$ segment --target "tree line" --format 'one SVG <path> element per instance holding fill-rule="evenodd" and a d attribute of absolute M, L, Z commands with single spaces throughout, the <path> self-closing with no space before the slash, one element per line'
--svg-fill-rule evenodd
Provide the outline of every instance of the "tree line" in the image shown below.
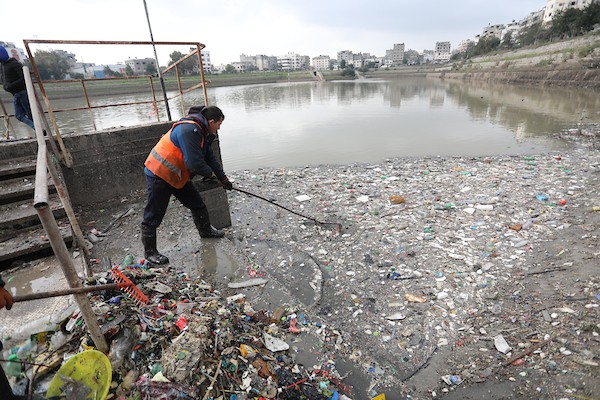
<path fill-rule="evenodd" d="M 451 59 L 456 60 L 466 59 L 500 50 L 507 50 L 547 43 L 553 41 L 580 36 L 595 29 L 600 23 L 600 3 L 595 2 L 582 9 L 571 8 L 558 12 L 548 25 L 540 22 L 531 25 L 525 28 L 514 38 L 509 31 L 501 40 L 495 36 L 483 37 L 476 44 L 471 43 L 464 52 L 454 54 Z"/>
<path fill-rule="evenodd" d="M 72 66 L 67 57 L 65 57 L 63 51 L 47 50 L 36 50 L 34 56 L 37 69 L 42 80 L 62 80 L 67 78 L 74 79 L 84 79 L 84 74 L 72 71 Z M 182 75 L 199 74 L 199 65 L 197 57 L 190 57 L 179 64 L 179 70 Z M 126 65 L 124 73 L 119 71 L 115 71 L 108 66 L 103 67 L 104 76 L 108 78 L 139 75 L 134 72 L 130 65 Z M 144 75 L 157 75 L 156 64 L 150 63 L 145 66 Z M 175 51 L 170 54 L 169 64 L 172 64 L 185 56 L 180 51 Z M 26 59 L 23 64 L 31 68 L 30 59 Z"/>

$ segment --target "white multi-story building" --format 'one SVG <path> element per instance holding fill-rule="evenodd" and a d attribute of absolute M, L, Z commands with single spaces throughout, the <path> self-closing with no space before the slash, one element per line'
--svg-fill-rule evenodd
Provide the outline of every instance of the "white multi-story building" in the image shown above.
<path fill-rule="evenodd" d="M 404 57 L 405 46 L 404 42 L 400 44 L 394 44 L 392 49 L 386 50 L 386 65 L 391 66 L 397 66 L 402 65 Z"/>
<path fill-rule="evenodd" d="M 310 64 L 310 60 L 309 56 L 303 56 L 296 53 L 289 53 L 277 57 L 277 61 L 278 63 L 284 71 L 297 70 L 301 70 L 309 68 Z"/>
<path fill-rule="evenodd" d="M 325 55 L 319 55 L 321 56 L 313 57 L 312 60 L 312 65 L 314 69 L 319 70 L 329 70 L 331 64 L 331 60 L 329 56 Z"/>
<path fill-rule="evenodd" d="M 277 66 L 277 57 L 274 56 L 258 55 L 256 57 L 255 55 L 256 64 L 257 68 L 262 71 L 263 70 L 275 70 Z"/>
<path fill-rule="evenodd" d="M 495 38 L 501 39 L 502 37 L 502 33 L 505 28 L 505 25 L 501 24 L 498 24 L 494 25 L 489 25 L 485 28 L 484 29 L 482 34 L 481 37 L 497 37 Z"/>
<path fill-rule="evenodd" d="M 237 72 L 245 72 L 255 65 L 251 62 L 247 61 L 241 61 L 239 62 L 232 62 L 231 65 L 235 68 Z"/>
<path fill-rule="evenodd" d="M 264 70 L 272 70 L 276 69 L 277 63 L 277 57 L 271 56 L 262 55 L 250 56 L 243 54 L 240 57 L 240 62 L 248 62 L 255 66 L 259 70 L 263 71 Z"/>
<path fill-rule="evenodd" d="M 445 41 L 447 42 L 436 42 L 433 61 L 439 63 L 441 63 L 449 61 L 451 56 L 451 45 L 449 41 Z"/>
<path fill-rule="evenodd" d="M 469 48 L 471 46 L 473 46 L 477 43 L 473 40 L 471 39 L 467 39 L 460 42 L 457 47 L 457 52 L 462 53 L 466 52 Z"/>
<path fill-rule="evenodd" d="M 344 50 L 337 53 L 337 61 L 339 65 L 342 61 L 345 61 L 347 65 L 348 64 L 352 64 L 353 62 L 353 52 L 348 50 Z"/>
<path fill-rule="evenodd" d="M 205 73 L 212 73 L 214 69 L 214 65 L 213 67 L 211 60 L 210 53 L 209 51 L 202 50 L 201 53 L 202 62 L 203 66 L 203 69 Z"/>
<path fill-rule="evenodd" d="M 520 30 L 525 29 L 535 24 L 543 21 L 544 14 L 545 12 L 545 7 L 540 10 L 535 12 L 530 13 L 528 16 L 518 22 L 521 28 L 522 29 Z"/>
<path fill-rule="evenodd" d="M 550 22 L 557 13 L 571 8 L 582 9 L 587 7 L 591 4 L 599 0 L 548 0 L 544 11 L 543 22 L 546 23 Z"/>

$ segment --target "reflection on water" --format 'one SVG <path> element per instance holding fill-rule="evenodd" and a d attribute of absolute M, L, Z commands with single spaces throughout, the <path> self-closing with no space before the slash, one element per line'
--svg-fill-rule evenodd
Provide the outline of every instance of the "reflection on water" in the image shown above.
<path fill-rule="evenodd" d="M 385 158 L 406 156 L 522 154 L 560 148 L 561 144 L 552 139 L 552 134 L 581 122 L 600 122 L 600 98 L 593 90 L 554 88 L 529 88 L 520 86 L 461 82 L 413 77 L 390 80 L 372 80 L 270 84 L 213 88 L 208 90 L 209 102 L 222 108 L 227 118 L 220 132 L 223 161 L 227 171 L 265 166 L 282 167 L 336 163 L 363 162 L 378 162 Z M 152 104 L 95 109 L 93 115 L 97 128 L 101 129 L 157 121 Z M 81 132 L 93 129 L 90 111 L 58 113 L 59 125 L 64 132 Z M 147 94 L 92 99 L 92 105 L 150 100 Z M 184 95 L 184 108 L 201 101 L 201 90 Z M 170 101 L 172 118 L 178 119 L 183 113 L 179 99 Z M 68 99 L 57 102 L 56 108 L 80 107 L 81 100 Z M 158 113 L 164 121 L 166 113 L 163 107 Z"/>

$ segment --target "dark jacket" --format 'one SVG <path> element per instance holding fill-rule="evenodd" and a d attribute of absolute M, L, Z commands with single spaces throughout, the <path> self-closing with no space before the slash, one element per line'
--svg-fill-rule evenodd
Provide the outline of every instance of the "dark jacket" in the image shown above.
<path fill-rule="evenodd" d="M 13 58 L 9 58 L 7 61 L 2 63 L 1 70 L 1 78 L 4 89 L 5 90 L 13 95 L 26 89 L 23 71 L 23 66 L 20 62 Z"/>
<path fill-rule="evenodd" d="M 227 180 L 221 164 L 212 151 L 212 143 L 217 136 L 209 133 L 206 127 L 208 122 L 203 115 L 199 114 L 191 114 L 181 119 L 195 122 L 199 125 L 189 124 L 180 124 L 173 128 L 171 135 L 171 140 L 175 146 L 181 150 L 186 167 L 190 170 L 191 176 L 198 175 L 208 178 L 214 174 L 221 181 Z M 147 168 L 145 168 L 146 175 L 153 176 L 155 175 Z"/>

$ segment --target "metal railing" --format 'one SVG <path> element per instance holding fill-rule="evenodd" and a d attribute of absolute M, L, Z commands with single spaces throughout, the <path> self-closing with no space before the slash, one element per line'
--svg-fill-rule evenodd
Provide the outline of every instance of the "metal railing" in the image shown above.
<path fill-rule="evenodd" d="M 52 148 L 57 150 L 56 156 L 68 167 L 72 167 L 72 159 L 68 150 L 64 145 L 55 114 L 63 112 L 86 111 L 90 113 L 93 128 L 97 131 L 93 110 L 102 108 L 119 107 L 143 104 L 152 104 L 159 122 L 160 116 L 157 105 L 162 101 L 168 110 L 168 101 L 181 96 L 180 104 L 185 115 L 183 94 L 202 88 L 205 105 L 208 105 L 208 99 L 201 50 L 206 46 L 198 42 L 167 42 L 145 41 L 95 41 L 73 40 L 43 40 L 39 39 L 31 40 L 27 39 L 23 41 L 42 98 L 53 129 L 50 129 L 49 124 L 45 121 L 48 131 L 54 131 L 53 138 L 59 145 Z M 154 87 L 153 76 L 148 75 L 131 77 L 97 78 L 91 78 L 64 80 L 42 80 L 34 56 L 31 51 L 30 44 L 56 44 L 79 45 L 159 45 L 194 46 L 195 50 L 163 69 L 162 74 L 171 70 L 175 70 L 178 87 L 177 95 L 169 97 L 165 96 L 163 100 L 157 99 Z M 148 79 L 152 100 L 113 103 L 98 105 L 93 105 L 88 94 L 88 88 L 85 82 L 109 82 L 121 80 L 131 80 L 133 79 Z M 53 108 L 45 87 L 44 83 L 80 83 L 85 103 L 85 107 L 59 108 Z M 184 90 L 181 81 L 181 74 L 179 65 L 186 60 L 197 55 L 200 74 L 200 83 Z M 9 122 L 5 122 L 7 129 Z"/>
<path fill-rule="evenodd" d="M 34 198 L 34 206 L 44 229 L 47 235 L 54 253 L 58 260 L 67 282 L 71 288 L 83 287 L 81 283 L 69 252 L 64 242 L 57 223 L 49 205 L 48 176 L 48 170 L 57 187 L 62 185 L 53 170 L 52 165 L 48 161 L 48 154 L 42 126 L 41 112 L 36 102 L 31 104 L 38 146 Z M 85 294 L 73 294 L 74 298 L 79 308 L 93 340 L 97 348 L 105 354 L 110 350 L 101 330 L 89 300 Z M 67 197 L 66 201 L 60 196 L 69 217 L 73 230 L 77 237 L 81 249 L 86 246 L 76 220 L 71 220 L 71 213 L 67 210 L 72 209 Z M 24 69 L 27 89 L 30 94 L 34 94 L 34 87 L 26 66 Z"/>

